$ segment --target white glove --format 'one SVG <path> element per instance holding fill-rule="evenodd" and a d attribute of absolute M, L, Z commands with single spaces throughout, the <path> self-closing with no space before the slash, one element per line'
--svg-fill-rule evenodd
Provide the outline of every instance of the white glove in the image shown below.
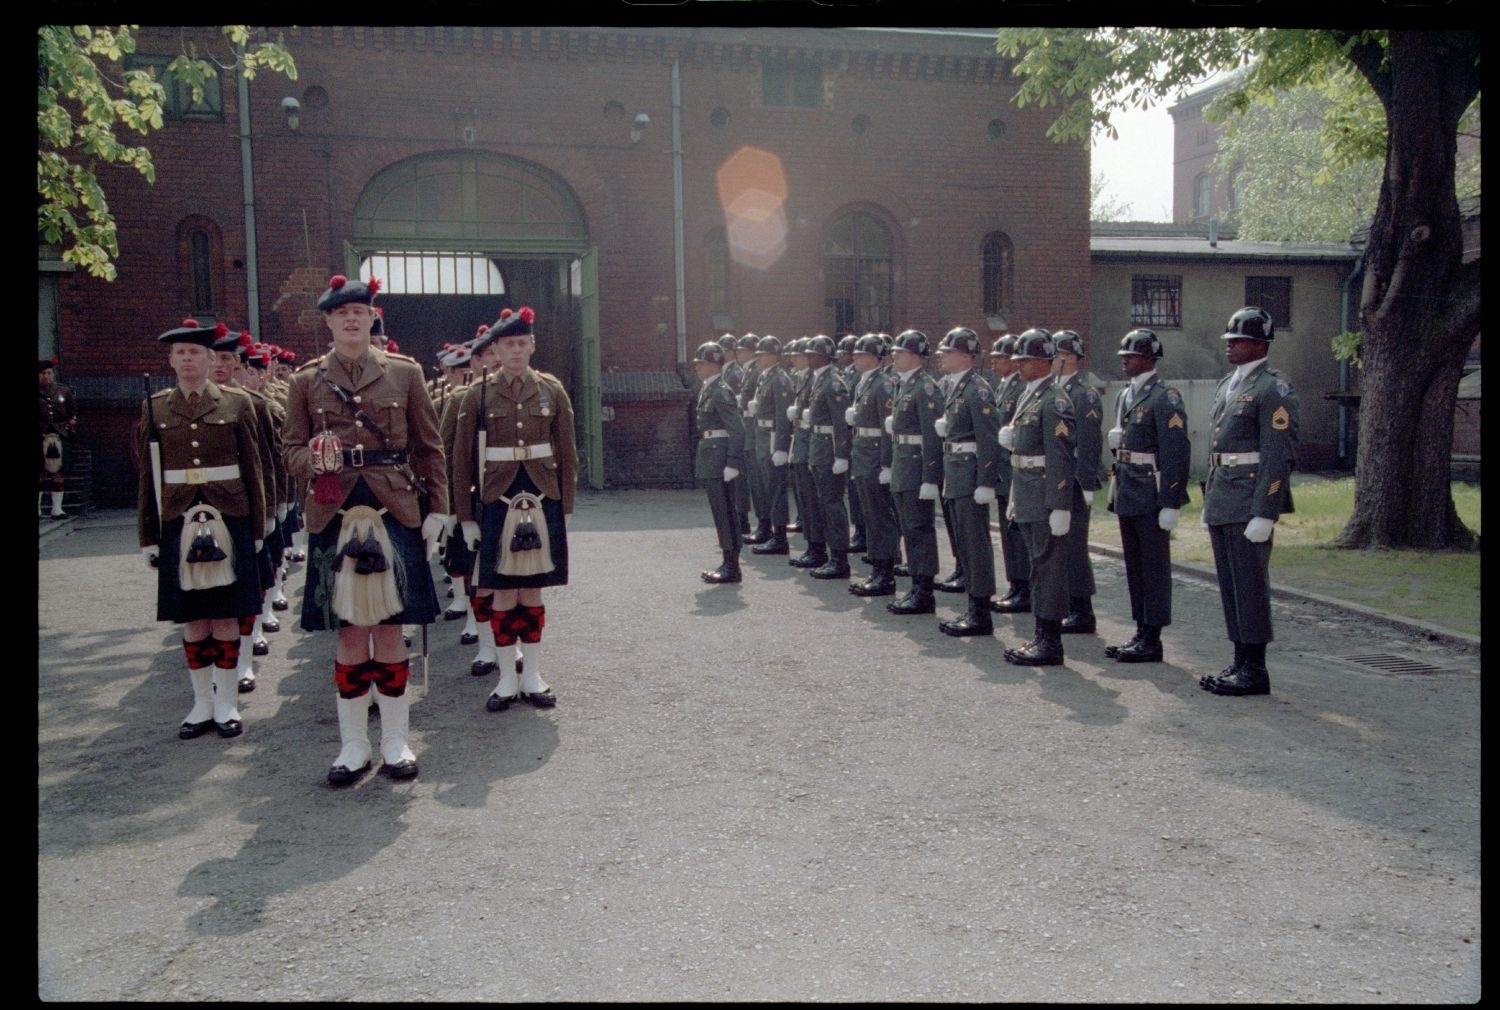
<path fill-rule="evenodd" d="M 739 471 L 735 468 L 726 466 L 723 470 L 723 479 L 725 482 L 729 482 L 733 480 L 739 475 Z"/>
<path fill-rule="evenodd" d="M 832 467 L 832 474 L 839 475 L 847 472 L 849 468 L 849 460 L 836 458 L 833 462 Z"/>
<path fill-rule="evenodd" d="M 1254 543 L 1262 543 L 1268 541 L 1275 526 L 1276 520 L 1263 517 L 1253 517 L 1248 523 L 1244 532 L 1245 538 Z"/>
<path fill-rule="evenodd" d="M 1109 430 L 1107 434 L 1108 444 L 1110 449 L 1119 449 L 1123 440 L 1123 429 L 1116 427 Z"/>
<path fill-rule="evenodd" d="M 256 539 L 254 542 L 254 551 L 258 554 L 264 549 L 264 539 Z"/>
<path fill-rule="evenodd" d="M 451 537 L 454 532 L 457 528 L 458 520 L 456 514 L 450 514 L 446 519 L 444 526 L 444 533 L 445 537 Z"/>
<path fill-rule="evenodd" d="M 811 424 L 811 411 L 810 407 L 802 410 L 801 415 L 801 421 L 805 424 Z"/>
<path fill-rule="evenodd" d="M 847 408 L 844 414 L 845 423 L 852 426 L 854 423 L 855 411 L 852 406 Z"/>
<path fill-rule="evenodd" d="M 940 437 L 946 436 L 948 425 L 947 420 L 945 416 L 940 416 L 935 421 L 935 430 Z"/>
<path fill-rule="evenodd" d="M 878 483 L 884 485 L 888 485 L 891 481 L 892 472 L 890 467 L 882 467 L 878 473 Z"/>
<path fill-rule="evenodd" d="M 894 416 L 889 414 L 884 421 L 884 429 L 887 434 L 893 434 L 893 428 Z"/>
<path fill-rule="evenodd" d="M 999 444 L 1004 448 L 1008 450 L 1013 450 L 1014 446 L 1014 438 L 1015 434 L 1013 425 L 1007 424 L 999 429 L 998 438 Z"/>
<path fill-rule="evenodd" d="M 478 523 L 474 521 L 465 521 L 461 523 L 462 535 L 467 548 L 471 551 L 476 550 L 479 544 L 480 538 L 480 529 Z"/>
<path fill-rule="evenodd" d="M 421 528 L 423 539 L 435 542 L 444 533 L 449 516 L 444 514 L 430 513 L 425 519 Z"/>
<path fill-rule="evenodd" d="M 156 568 L 159 557 L 160 548 L 156 545 L 141 548 L 142 555 L 146 560 L 149 567 Z"/>
<path fill-rule="evenodd" d="M 788 453 L 785 451 L 777 450 L 772 453 L 772 460 L 773 466 L 778 467 L 786 465 L 788 460 Z"/>
<path fill-rule="evenodd" d="M 1179 509 L 1164 508 L 1159 511 L 1158 522 L 1159 528 L 1165 531 L 1170 531 L 1176 528 L 1179 520 Z"/>
<path fill-rule="evenodd" d="M 996 499 L 996 493 L 993 487 L 980 486 L 975 489 L 973 497 L 975 504 L 986 505 L 993 503 Z"/>
<path fill-rule="evenodd" d="M 288 506 L 286 503 L 282 503 L 277 506 L 275 515 L 278 521 L 284 522 L 288 513 Z"/>
<path fill-rule="evenodd" d="M 274 520 L 270 519 L 266 519 L 262 521 L 262 530 L 261 537 L 264 538 L 270 535 L 274 528 Z M 257 550 L 260 548 L 257 545 Z"/>
<path fill-rule="evenodd" d="M 1071 512 L 1066 509 L 1056 509 L 1049 512 L 1049 525 L 1051 534 L 1058 537 L 1066 536 L 1070 529 L 1071 523 Z"/>
<path fill-rule="evenodd" d="M 751 399 L 746 405 L 746 410 L 753 414 L 758 413 L 758 401 L 755 399 Z"/>
<path fill-rule="evenodd" d="M 939 491 L 938 485 L 931 483 L 924 483 L 920 485 L 918 494 L 919 500 L 937 500 Z"/>

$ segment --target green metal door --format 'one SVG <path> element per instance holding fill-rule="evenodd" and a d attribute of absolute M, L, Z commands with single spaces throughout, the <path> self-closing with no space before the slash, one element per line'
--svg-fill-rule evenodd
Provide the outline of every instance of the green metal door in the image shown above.
<path fill-rule="evenodd" d="M 578 363 L 577 367 L 579 402 L 576 409 L 580 439 L 580 456 L 587 486 L 600 491 L 603 487 L 603 446 L 601 405 L 599 307 L 596 248 L 589 248 L 573 264 L 573 288 L 578 301 Z"/>

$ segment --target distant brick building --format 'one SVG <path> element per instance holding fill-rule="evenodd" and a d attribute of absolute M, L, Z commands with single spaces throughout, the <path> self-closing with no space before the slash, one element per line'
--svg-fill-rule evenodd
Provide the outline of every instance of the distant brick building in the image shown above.
<path fill-rule="evenodd" d="M 698 343 L 727 331 L 793 336 L 916 327 L 935 337 L 958 324 L 986 333 L 1035 324 L 1084 328 L 1090 314 L 1089 158 L 1082 144 L 1057 145 L 1044 134 L 1056 110 L 1012 105 L 1015 84 L 987 32 L 870 29 L 310 27 L 284 31 L 300 72 L 296 82 L 265 72 L 249 83 L 245 135 L 238 80 L 226 74 L 200 107 L 178 93 L 167 125 L 148 140 L 158 171 L 155 186 L 122 169 L 102 175 L 120 230 L 119 278 L 112 284 L 62 270 L 42 252 L 40 344 L 54 349 L 88 416 L 82 437 L 95 448 L 97 498 L 128 502 L 135 479 L 125 439 L 141 399 L 141 372 L 168 373 L 153 336 L 188 316 L 228 322 L 309 357 L 328 340 L 312 302 L 331 273 L 365 270 L 383 278 L 386 321 L 402 349 L 430 367 L 439 344 L 466 338 L 509 303 L 538 309 L 538 366 L 562 377 L 577 405 L 586 481 L 595 486 L 690 486 L 689 360 Z M 181 50 L 181 30 L 142 29 L 137 60 L 166 60 Z"/>

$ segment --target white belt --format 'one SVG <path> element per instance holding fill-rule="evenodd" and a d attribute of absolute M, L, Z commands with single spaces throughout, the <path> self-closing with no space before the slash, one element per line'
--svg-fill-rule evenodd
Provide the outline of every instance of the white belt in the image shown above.
<path fill-rule="evenodd" d="M 729 437 L 729 432 L 725 429 L 713 429 L 703 431 L 701 436 L 703 439 L 720 438 L 725 438 Z"/>
<path fill-rule="evenodd" d="M 167 484 L 182 485 L 198 485 L 210 482 L 239 479 L 241 475 L 240 467 L 236 464 L 222 466 L 181 469 L 167 469 L 163 471 L 163 482 Z"/>
<path fill-rule="evenodd" d="M 879 427 L 856 427 L 854 430 L 855 435 L 859 437 L 876 438 L 880 437 L 883 433 L 883 429 Z"/>
<path fill-rule="evenodd" d="M 1015 455 L 1013 454 L 1011 458 L 1011 466 L 1023 469 L 1045 469 L 1046 463 L 1046 455 L 1027 456 Z"/>
<path fill-rule="evenodd" d="M 814 433 L 831 435 L 835 432 L 833 426 L 829 425 L 813 425 L 812 430 Z"/>
<path fill-rule="evenodd" d="M 898 434 L 893 436 L 896 444 L 903 445 L 921 445 L 925 438 L 920 434 Z"/>
<path fill-rule="evenodd" d="M 1209 462 L 1211 466 L 1224 466 L 1228 467 L 1258 463 L 1260 459 L 1260 454 L 1257 450 L 1253 452 L 1229 453 L 1210 453 Z"/>
<path fill-rule="evenodd" d="M 1156 462 L 1156 453 L 1133 452 L 1126 450 L 1117 450 L 1117 459 L 1121 463 L 1148 465 L 1154 466 Z"/>
<path fill-rule="evenodd" d="M 946 453 L 977 453 L 977 442 L 969 441 L 971 442 L 943 442 L 943 450 Z"/>
<path fill-rule="evenodd" d="M 505 447 L 487 447 L 485 451 L 485 461 L 522 461 L 530 459 L 551 457 L 553 453 L 551 445 L 546 443 L 529 446 Z"/>
<path fill-rule="evenodd" d="M 755 414 L 753 411 L 745 410 L 741 412 L 744 418 L 755 419 Z"/>
<path fill-rule="evenodd" d="M 774 428 L 775 424 L 775 419 L 765 419 L 763 420 L 757 420 L 757 425 L 761 428 Z"/>

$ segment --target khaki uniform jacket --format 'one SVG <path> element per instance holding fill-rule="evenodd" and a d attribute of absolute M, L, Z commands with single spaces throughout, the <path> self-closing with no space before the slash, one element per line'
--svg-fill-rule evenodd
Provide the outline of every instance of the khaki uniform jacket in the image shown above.
<path fill-rule="evenodd" d="M 70 389 L 61 383 L 53 382 L 49 387 L 39 387 L 39 418 L 41 434 L 57 434 L 66 437 L 70 432 L 67 423 L 78 415 L 74 397 Z"/>
<path fill-rule="evenodd" d="M 1008 509 L 1018 523 L 1047 521 L 1050 511 L 1071 509 L 1076 466 L 1075 422 L 1072 411 L 1072 400 L 1049 376 L 1029 398 L 1023 391 L 1023 399 L 1012 422 L 1014 429 L 1014 447 L 1012 453 L 1012 485 Z M 1026 468 L 1015 465 L 1015 457 L 1032 457 L 1045 456 L 1044 469 Z"/>
<path fill-rule="evenodd" d="M 1210 525 L 1246 523 L 1254 516 L 1273 519 L 1294 511 L 1290 489 L 1290 475 L 1295 459 L 1298 431 L 1298 404 L 1289 381 L 1278 371 L 1264 364 L 1253 371 L 1231 394 L 1228 389 L 1233 373 L 1223 379 L 1218 386 L 1212 415 L 1213 427 L 1210 452 L 1216 454 L 1259 452 L 1260 461 L 1252 464 L 1210 466 L 1202 518 Z"/>
<path fill-rule="evenodd" d="M 191 407 L 177 387 L 154 394 L 142 407 L 140 456 L 142 463 L 138 491 L 138 542 L 142 548 L 159 544 L 160 525 L 182 516 L 201 490 L 205 501 L 226 516 L 253 519 L 255 539 L 265 536 L 266 495 L 252 400 L 244 391 L 221 388 L 208 381 L 200 393 L 196 407 Z M 195 483 L 162 483 L 160 516 L 158 512 L 149 444 L 153 433 L 160 438 L 161 470 L 204 470 L 211 467 L 238 466 L 240 476 L 225 480 L 201 480 Z"/>
<path fill-rule="evenodd" d="M 455 508 L 459 497 L 471 495 L 474 484 L 472 473 L 465 480 L 454 464 L 458 420 L 462 412 L 463 388 L 453 389 L 445 387 L 445 393 L 436 401 L 440 415 L 440 439 L 445 457 L 449 462 L 448 473 L 449 499 Z"/>
<path fill-rule="evenodd" d="M 519 400 L 512 396 L 504 371 L 491 374 L 485 381 L 472 383 L 463 393 L 454 439 L 454 465 L 458 473 L 456 487 L 476 478 L 476 433 L 483 422 L 488 448 L 513 448 L 550 444 L 553 455 L 535 459 L 485 462 L 481 486 L 483 503 L 492 504 L 505 494 L 522 467 L 544 496 L 562 501 L 565 515 L 573 512 L 578 469 L 573 410 L 564 387 L 553 375 L 527 368 Z M 454 506 L 460 522 L 479 521 L 472 494 L 461 494 Z M 484 418 L 479 417 L 482 399 Z"/>
<path fill-rule="evenodd" d="M 257 446 L 261 464 L 266 503 L 265 519 L 274 521 L 277 504 L 285 499 L 282 493 L 287 484 L 287 478 L 281 461 L 280 423 L 275 417 L 270 402 L 260 393 L 238 386 L 228 388 L 248 396 L 253 404 L 258 439 Z"/>
<path fill-rule="evenodd" d="M 366 450 L 406 450 L 409 469 L 429 493 L 429 512 L 446 515 L 449 510 L 446 464 L 439 437 L 436 413 L 424 386 L 421 368 L 413 359 L 371 347 L 365 356 L 359 383 L 352 389 L 342 366 L 334 363 L 334 351 L 307 363 L 293 375 L 288 395 L 286 422 L 283 431 L 283 453 L 289 475 L 307 481 L 303 507 L 308 531 L 320 534 L 342 506 L 314 502 L 309 441 L 326 428 L 339 438 L 346 451 L 362 445 Z M 338 474 L 344 499 L 361 477 L 393 519 L 410 529 L 420 527 L 421 519 L 416 488 L 398 466 L 370 465 L 358 468 L 346 465 Z M 385 443 L 355 418 L 354 406 L 366 412 L 385 432 Z M 345 389 L 355 402 L 349 407 L 326 385 L 329 379 Z"/>

